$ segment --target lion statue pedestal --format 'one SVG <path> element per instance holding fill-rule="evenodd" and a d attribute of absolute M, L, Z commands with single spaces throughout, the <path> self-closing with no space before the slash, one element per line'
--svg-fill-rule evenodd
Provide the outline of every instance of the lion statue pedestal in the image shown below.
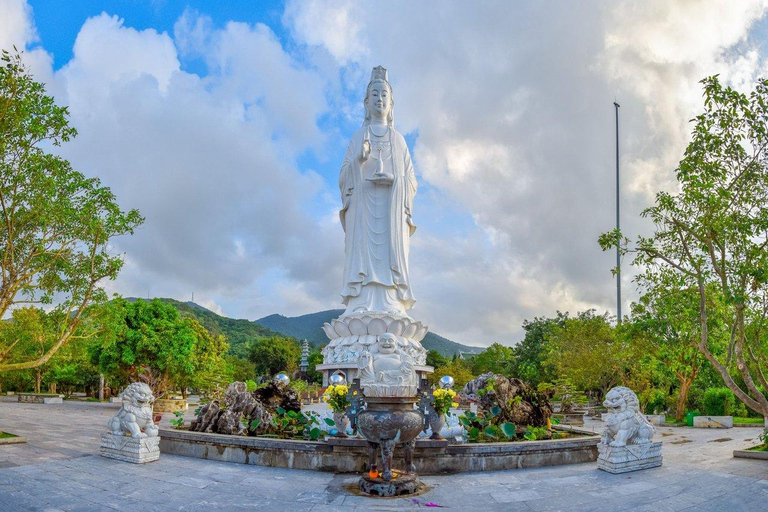
<path fill-rule="evenodd" d="M 606 427 L 602 435 L 601 441 L 598 445 L 598 468 L 611 473 L 622 473 L 655 467 L 662 466 L 661 442 L 651 442 L 656 429 L 640 412 L 638 399 L 633 391 L 625 387 L 615 387 L 609 391 L 603 404 L 609 411 L 606 417 Z"/>
<path fill-rule="evenodd" d="M 101 456 L 134 463 L 145 463 L 158 460 L 160 455 L 158 429 L 152 418 L 152 406 L 154 399 L 151 389 L 146 384 L 137 382 L 129 385 L 123 393 L 123 405 L 115 416 L 108 423 L 110 432 L 102 434 L 100 452 Z"/>

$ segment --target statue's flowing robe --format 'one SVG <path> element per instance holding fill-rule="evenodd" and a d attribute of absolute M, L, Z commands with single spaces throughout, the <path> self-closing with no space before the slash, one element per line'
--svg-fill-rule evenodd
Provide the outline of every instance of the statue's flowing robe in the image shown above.
<path fill-rule="evenodd" d="M 367 126 L 363 125 L 354 135 L 349 144 L 340 173 L 339 182 L 343 206 L 340 212 L 340 220 L 345 232 L 345 261 L 342 294 L 344 304 L 348 305 L 351 298 L 359 297 L 365 285 L 378 284 L 396 293 L 396 298 L 406 311 L 411 309 L 415 301 L 411 287 L 408 266 L 409 238 L 417 228 L 411 217 L 417 185 L 409 151 L 403 136 L 392 128 L 387 139 L 391 140 L 390 157 L 383 159 L 383 172 L 394 174 L 394 181 L 390 186 L 378 185 L 366 180 L 376 171 L 377 161 L 374 157 L 375 149 L 362 165 L 358 160 Z M 386 215 L 376 214 L 386 211 Z"/>

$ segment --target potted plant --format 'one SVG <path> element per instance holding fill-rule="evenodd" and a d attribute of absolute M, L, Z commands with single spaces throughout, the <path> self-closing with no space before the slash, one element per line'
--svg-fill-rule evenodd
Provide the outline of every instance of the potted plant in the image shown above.
<path fill-rule="evenodd" d="M 350 404 L 348 396 L 349 391 L 348 386 L 341 384 L 328 386 L 323 395 L 323 399 L 328 405 L 333 412 L 333 419 L 337 431 L 335 435 L 339 437 L 346 437 L 346 430 L 348 423 L 348 419 L 345 413 L 346 409 Z"/>
<path fill-rule="evenodd" d="M 430 427 L 432 431 L 431 439 L 443 439 L 440 433 L 445 423 L 447 415 L 451 407 L 458 407 L 458 403 L 453 400 L 457 393 L 450 389 L 435 389 L 432 394 L 433 396 L 432 407 L 434 412 L 430 414 L 429 421 Z"/>

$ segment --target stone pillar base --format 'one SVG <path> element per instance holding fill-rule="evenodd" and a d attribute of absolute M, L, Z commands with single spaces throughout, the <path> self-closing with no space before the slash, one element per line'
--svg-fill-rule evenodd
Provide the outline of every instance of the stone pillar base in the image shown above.
<path fill-rule="evenodd" d="M 616 474 L 662 466 L 662 456 L 661 454 L 662 442 L 652 442 L 653 443 L 627 445 L 622 447 L 613 447 L 607 444 L 601 443 L 598 444 L 598 468 L 607 472 Z"/>
<path fill-rule="evenodd" d="M 115 435 L 111 433 L 102 433 L 101 438 L 100 455 L 109 458 L 140 464 L 154 461 L 159 459 L 160 451 L 159 446 L 160 440 L 160 436 L 141 438 L 135 438 L 130 436 L 120 435 Z"/>

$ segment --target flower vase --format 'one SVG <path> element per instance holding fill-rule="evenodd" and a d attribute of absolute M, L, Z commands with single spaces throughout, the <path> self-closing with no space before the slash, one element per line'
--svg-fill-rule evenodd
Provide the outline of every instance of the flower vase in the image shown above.
<path fill-rule="evenodd" d="M 438 414 L 433 412 L 430 416 L 429 420 L 429 424 L 432 431 L 432 436 L 431 434 L 430 439 L 442 440 L 441 432 L 446 422 L 446 414 Z"/>
<path fill-rule="evenodd" d="M 334 411 L 333 414 L 333 419 L 337 430 L 336 437 L 347 437 L 346 431 L 349 421 L 346 415 L 343 411 Z"/>

